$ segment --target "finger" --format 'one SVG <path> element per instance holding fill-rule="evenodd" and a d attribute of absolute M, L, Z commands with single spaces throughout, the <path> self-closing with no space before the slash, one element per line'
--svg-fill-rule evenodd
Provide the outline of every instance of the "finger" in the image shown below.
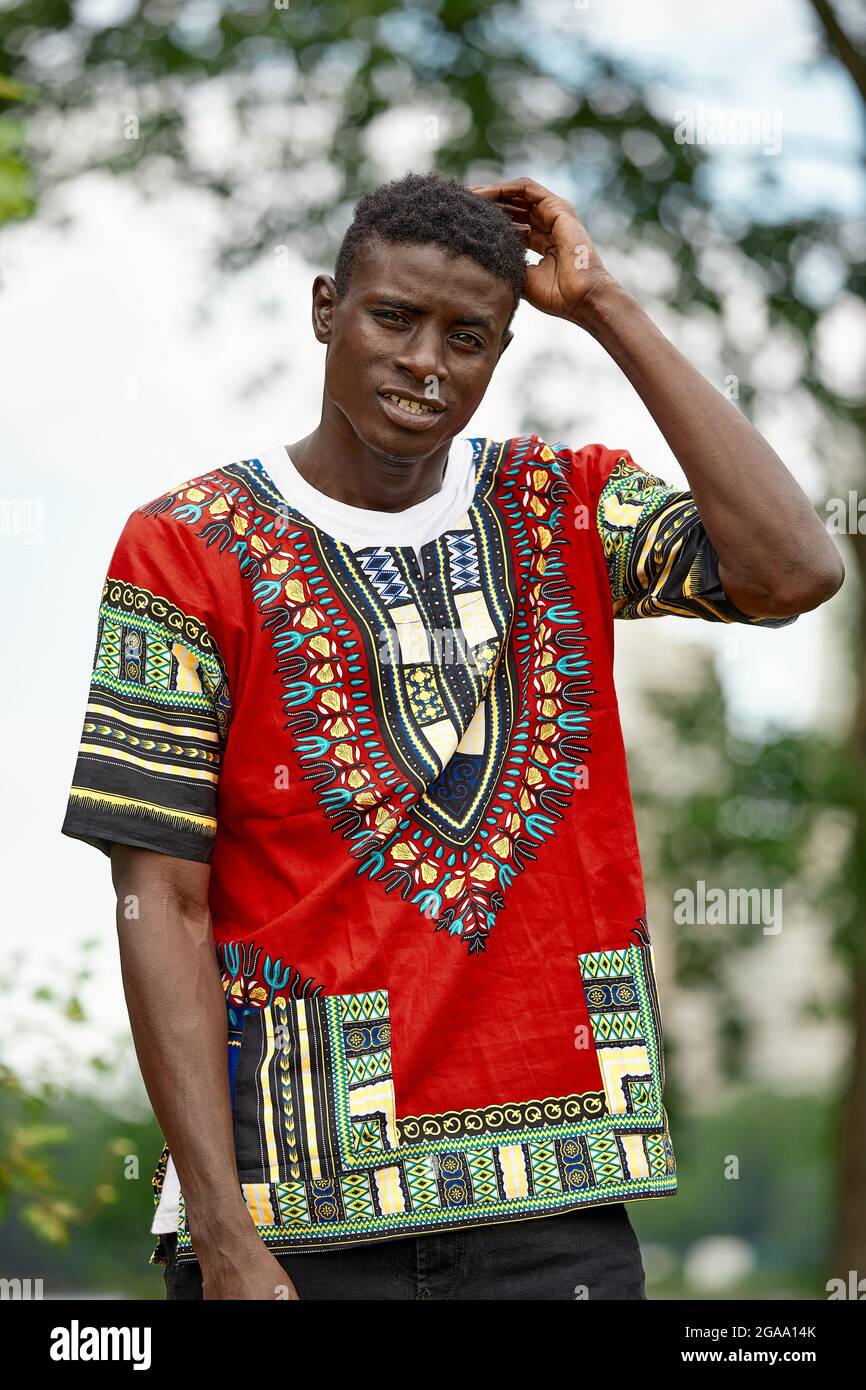
<path fill-rule="evenodd" d="M 520 177 L 491 185 L 477 186 L 470 190 L 483 196 L 504 197 L 511 199 L 518 198 L 532 204 L 542 201 L 546 198 L 554 198 L 552 191 L 528 177 Z"/>
<path fill-rule="evenodd" d="M 535 226 L 536 230 L 542 230 L 547 224 L 547 220 L 536 211 L 526 206 L 500 200 L 496 200 L 497 205 L 505 211 L 512 221 L 513 225 Z"/>
<path fill-rule="evenodd" d="M 550 225 L 547 219 L 534 215 L 530 216 L 524 211 L 505 208 L 509 213 L 513 230 L 524 239 L 532 250 L 538 250 L 542 255 L 551 247 L 555 245 L 555 241 L 550 232 Z"/>
<path fill-rule="evenodd" d="M 531 249 L 538 249 L 542 255 L 554 242 L 550 231 L 555 224 L 562 201 L 551 196 L 551 201 L 546 204 L 531 204 L 524 200 L 519 200 L 515 194 L 507 197 L 498 197 L 494 200 L 508 215 L 514 228 L 529 226 L 531 230 L 543 239 L 540 244 L 530 243 Z M 568 207 L 572 218 L 576 216 L 574 209 Z M 580 228 L 579 217 L 576 222 Z"/>
<path fill-rule="evenodd" d="M 512 224 L 515 228 L 524 228 L 528 230 L 531 224 L 529 220 L 524 214 L 509 212 L 509 216 Z"/>
<path fill-rule="evenodd" d="M 543 256 L 557 249 L 554 240 L 549 234 L 532 229 L 530 229 L 529 233 L 525 240 L 526 248 Z"/>
<path fill-rule="evenodd" d="M 534 209 L 532 212 L 518 211 L 510 212 L 513 226 L 528 227 L 532 234 L 545 239 L 546 244 L 553 244 L 553 239 L 550 234 L 551 220 Z"/>
<path fill-rule="evenodd" d="M 543 256 L 556 245 L 550 233 L 551 218 L 528 199 L 516 194 L 500 194 L 505 185 L 474 186 L 470 191 L 484 194 L 493 200 L 509 215 L 512 225 L 525 247 Z"/>
<path fill-rule="evenodd" d="M 529 226 L 531 219 L 529 214 L 526 209 L 513 207 L 498 201 L 496 205 L 504 211 L 512 221 L 513 225 L 520 225 Z"/>
<path fill-rule="evenodd" d="M 513 201 L 519 202 L 523 205 L 528 205 L 529 201 L 518 192 L 509 193 L 505 185 L 488 185 L 484 186 L 472 186 L 469 191 L 477 195 L 503 201 L 509 198 Z"/>
<path fill-rule="evenodd" d="M 528 227 L 521 227 L 515 226 L 514 230 L 525 250 L 536 252 L 542 257 L 557 250 L 555 244 L 549 235 L 535 231 Z"/>

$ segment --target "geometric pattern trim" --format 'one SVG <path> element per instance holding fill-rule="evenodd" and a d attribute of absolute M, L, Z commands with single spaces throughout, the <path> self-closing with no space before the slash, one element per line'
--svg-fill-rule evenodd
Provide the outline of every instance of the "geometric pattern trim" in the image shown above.
<path fill-rule="evenodd" d="M 245 1200 L 263 1242 L 275 1253 L 370 1241 L 380 1235 L 399 1236 L 515 1220 L 599 1204 L 673 1194 L 678 1190 L 668 1131 L 623 1135 L 609 1129 L 592 1137 L 553 1139 L 420 1156 L 389 1168 L 330 1177 L 305 1183 L 241 1184 Z M 180 1198 L 177 1255 L 178 1263 L 194 1259 L 182 1194 Z"/>
<path fill-rule="evenodd" d="M 578 956 L 597 1057 L 603 1080 L 608 1111 L 611 1115 L 651 1116 L 656 1123 L 662 1113 L 664 1072 L 662 1036 L 655 983 L 654 956 L 645 920 L 641 918 L 633 932 L 635 940 L 628 948 L 584 953 Z"/>
<path fill-rule="evenodd" d="M 644 919 L 637 921 L 628 948 L 582 953 L 578 960 L 604 1087 L 603 1091 L 436 1116 L 399 1116 L 395 1100 L 389 992 L 385 989 L 332 995 L 279 961 L 273 962 L 253 943 L 229 943 L 220 949 L 230 1024 L 229 1058 L 242 1078 L 233 1106 L 239 1177 L 248 1210 L 267 1246 L 279 1252 L 507 1220 L 635 1197 L 670 1195 L 677 1190 L 676 1167 L 661 1095 L 663 1060 L 651 946 Z M 178 1259 L 195 1258 L 182 1199 L 178 1224 Z M 157 1202 L 161 1185 L 158 1172 L 153 1183 Z"/>
<path fill-rule="evenodd" d="M 359 874 L 414 904 L 422 924 L 463 942 L 470 956 L 484 951 L 511 882 L 535 859 L 538 844 L 553 836 L 570 803 L 589 752 L 591 673 L 584 623 L 566 572 L 565 549 L 569 542 L 569 460 L 527 435 L 508 443 L 473 439 L 477 485 L 473 501 L 451 529 L 423 548 L 424 574 L 411 547 L 366 547 L 355 551 L 321 531 L 285 502 L 258 458 L 233 463 L 143 508 L 194 528 L 200 541 L 235 555 L 274 646 L 288 736 L 322 813 L 339 832 Z M 518 615 L 517 593 L 527 596 Z"/>
<path fill-rule="evenodd" d="M 601 493 L 596 514 L 596 523 L 607 563 L 615 617 L 630 619 L 672 614 L 718 622 L 737 622 L 769 628 L 788 626 L 797 617 L 767 618 L 744 614 L 726 597 L 719 578 L 718 556 L 704 528 L 692 492 L 680 490 L 637 467 L 626 454 L 617 460 Z"/>
<path fill-rule="evenodd" d="M 192 858 L 206 858 L 216 831 L 216 788 L 231 712 L 225 669 L 216 644 L 201 621 L 150 591 L 109 577 L 104 584 L 89 696 L 69 800 L 71 807 L 97 808 L 109 814 L 119 830 L 134 831 L 133 843 L 147 843 L 148 827 L 171 827 Z M 144 776 L 149 794 L 140 794 Z M 108 843 L 94 841 L 107 853 Z"/>

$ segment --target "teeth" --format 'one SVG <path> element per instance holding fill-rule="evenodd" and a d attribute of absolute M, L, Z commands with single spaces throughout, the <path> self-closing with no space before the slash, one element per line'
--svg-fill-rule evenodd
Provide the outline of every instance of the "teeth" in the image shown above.
<path fill-rule="evenodd" d="M 412 401 L 406 398 L 402 398 L 394 394 L 390 394 L 385 397 L 391 400 L 410 413 L 430 413 L 435 409 L 431 406 Z"/>

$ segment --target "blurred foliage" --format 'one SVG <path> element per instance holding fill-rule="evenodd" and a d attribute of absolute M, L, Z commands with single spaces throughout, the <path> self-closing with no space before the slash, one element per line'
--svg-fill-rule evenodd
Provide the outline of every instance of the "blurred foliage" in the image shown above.
<path fill-rule="evenodd" d="M 727 370 L 739 378 L 741 407 L 748 410 L 754 396 L 752 361 L 768 344 L 744 342 L 723 311 L 732 283 L 751 284 L 762 294 L 770 327 L 782 328 L 803 350 L 800 385 L 844 421 L 860 421 L 863 401 L 846 397 L 823 373 L 815 331 L 829 297 L 862 296 L 866 279 L 866 229 L 861 218 L 841 222 L 836 213 L 797 215 L 779 189 L 777 161 L 751 150 L 751 196 L 734 202 L 714 196 L 712 148 L 678 141 L 670 111 L 660 95 L 666 74 L 641 71 L 596 49 L 573 6 L 540 8 L 512 0 L 377 0 L 276 5 L 258 0 L 149 0 L 141 5 L 124 0 L 14 0 L 0 9 L 1 71 L 39 91 L 39 115 L 29 123 L 27 152 L 41 192 L 94 168 L 134 176 L 143 192 L 159 197 L 170 184 L 207 192 L 221 203 L 217 263 L 234 271 L 288 242 L 319 266 L 330 265 L 357 196 L 381 180 L 381 154 L 390 145 L 394 112 L 409 113 L 433 167 L 479 182 L 504 170 L 554 176 L 557 190 L 577 202 L 601 251 L 641 247 L 674 261 L 677 275 L 644 288 L 678 312 L 714 314 Z"/>
<path fill-rule="evenodd" d="M 0 76 L 0 225 L 10 220 L 27 218 L 34 212 L 35 204 L 31 190 L 32 182 L 30 170 L 23 156 L 22 149 L 25 138 L 25 123 L 12 114 L 21 104 L 27 102 L 32 96 L 25 84 Z"/>
<path fill-rule="evenodd" d="M 800 1089 L 770 1090 L 753 1065 L 752 1023 L 742 987 L 753 954 L 765 948 L 768 939 L 757 925 L 673 924 L 675 892 L 703 880 L 708 887 L 741 890 L 750 886 L 782 890 L 786 922 L 772 949 L 785 953 L 786 932 L 811 919 L 841 963 L 846 979 L 861 956 L 865 863 L 858 855 L 857 825 L 864 817 L 865 785 L 846 743 L 812 732 L 802 735 L 770 730 L 754 737 L 732 728 L 722 687 L 708 652 L 694 651 L 688 688 L 678 688 L 666 672 L 642 690 L 641 737 L 628 745 L 628 761 L 645 873 L 650 892 L 649 921 L 657 952 L 672 963 L 678 996 L 699 1001 L 713 1060 L 701 1074 L 707 1095 L 699 1110 L 683 1095 L 678 1062 L 685 1044 L 671 1023 L 664 1001 L 672 997 L 667 969 L 660 976 L 667 1076 L 666 1099 L 680 1185 L 675 1201 L 631 1203 L 629 1213 L 643 1247 L 651 1298 L 823 1299 L 828 1277 L 845 1271 L 838 1236 L 840 1171 L 850 1078 L 846 1073 L 824 1092 Z M 755 1262 L 751 1271 L 732 1282 L 702 1289 L 690 1281 L 690 1260 L 703 1244 L 718 1237 L 735 1238 Z M 851 1028 L 851 998 L 817 977 L 795 1024 L 800 1039 L 830 1020 Z M 681 776 L 667 757 L 674 748 Z M 733 1159 L 739 1167 L 735 1178 L 727 1171 Z"/>
<path fill-rule="evenodd" d="M 779 1094 L 764 1088 L 743 1086 L 734 1099 L 706 1114 L 683 1116 L 675 1126 L 674 1140 L 680 1180 L 675 1199 L 630 1203 L 629 1216 L 641 1241 L 650 1298 L 825 1299 L 827 1279 L 841 1271 L 833 1251 L 833 1230 L 836 1201 L 834 1161 L 838 1152 L 839 1099 L 807 1093 Z M 731 1283 L 700 1291 L 689 1278 L 689 1261 L 702 1242 L 720 1237 L 739 1240 L 754 1260 L 752 1271 Z M 657 1263 L 653 1246 L 666 1257 L 656 1279 L 651 1278 Z M 738 1177 L 725 1176 L 732 1155 L 739 1163 Z"/>
<path fill-rule="evenodd" d="M 866 863 L 859 854 L 858 826 L 866 817 L 866 785 L 846 743 L 812 732 L 801 734 L 767 732 L 758 737 L 734 731 L 726 715 L 724 693 L 714 668 L 695 661 L 689 690 L 648 689 L 642 693 L 646 708 L 641 741 L 627 752 L 645 871 L 656 901 L 665 905 L 659 929 L 669 946 L 679 989 L 698 992 L 722 1039 L 719 1055 L 722 1080 L 749 1084 L 749 1029 L 737 980 L 751 952 L 767 943 L 762 931 L 704 924 L 673 925 L 677 891 L 703 882 L 726 893 L 754 888 L 782 892 L 784 915 L 795 919 L 807 916 L 826 925 L 829 946 L 848 977 L 865 963 L 861 905 L 866 899 Z M 662 727 L 691 772 L 678 791 L 658 772 L 661 744 L 651 731 Z M 804 1000 L 805 1019 L 850 1018 L 851 1000 L 843 993 L 830 1008 L 817 996 Z M 674 1068 L 669 1067 L 670 1111 L 675 1117 L 680 1109 Z M 676 1043 L 669 1037 L 665 1051 L 670 1060 Z"/>
<path fill-rule="evenodd" d="M 129 1086 L 122 1063 L 131 1051 L 129 1040 L 83 1059 L 78 1076 L 91 1072 L 99 1081 L 100 1102 L 83 1082 L 68 1079 L 77 1042 L 69 1027 L 81 1031 L 90 1023 L 82 1000 L 93 974 L 92 958 L 97 942 L 84 942 L 75 969 L 59 988 L 42 986 L 15 997 L 16 1016 L 8 1021 L 0 1045 L 0 1276 L 43 1278 L 47 1290 L 114 1288 L 129 1296 L 153 1296 L 154 1278 L 147 1261 L 156 1240 L 147 1231 L 152 1204 L 151 1178 L 162 1144 L 157 1124 L 144 1103 L 141 1086 Z M 41 1065 L 22 1076 L 16 1053 L 23 1048 Z M 6 1055 L 12 1042 L 16 1050 L 15 1063 Z"/>

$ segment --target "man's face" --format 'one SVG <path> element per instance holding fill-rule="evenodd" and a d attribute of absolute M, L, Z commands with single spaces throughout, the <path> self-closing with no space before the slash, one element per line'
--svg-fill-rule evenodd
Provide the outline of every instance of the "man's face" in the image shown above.
<path fill-rule="evenodd" d="M 463 430 L 480 403 L 501 354 L 513 335 L 504 332 L 514 303 L 509 286 L 468 257 L 452 257 L 435 244 L 386 243 L 375 237 L 357 252 L 345 298 L 337 300 L 330 277 L 318 277 L 314 299 L 314 323 L 319 340 L 328 343 L 325 376 L 326 398 L 343 414 L 358 437 L 368 448 L 390 460 L 409 463 L 425 459 Z M 415 404 L 400 405 L 393 396 Z"/>

